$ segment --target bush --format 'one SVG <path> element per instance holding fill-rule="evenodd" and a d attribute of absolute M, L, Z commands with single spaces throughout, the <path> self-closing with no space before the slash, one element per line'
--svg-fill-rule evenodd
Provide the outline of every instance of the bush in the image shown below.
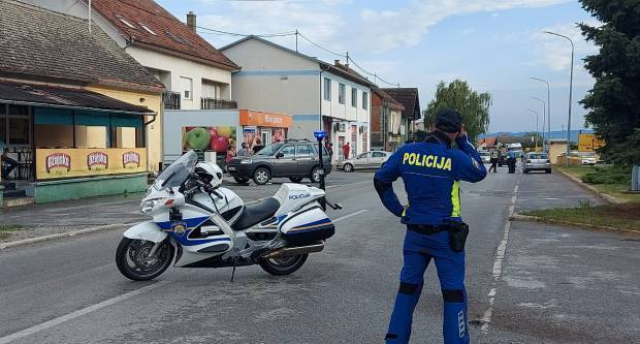
<path fill-rule="evenodd" d="M 610 166 L 608 167 L 595 167 L 593 171 L 586 174 L 582 177 L 582 182 L 590 184 L 629 184 L 631 180 L 631 167 L 626 167 Z"/>

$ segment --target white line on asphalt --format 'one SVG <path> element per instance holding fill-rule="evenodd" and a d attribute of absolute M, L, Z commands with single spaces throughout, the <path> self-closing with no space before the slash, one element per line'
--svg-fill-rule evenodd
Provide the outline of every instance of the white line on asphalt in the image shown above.
<path fill-rule="evenodd" d="M 515 212 L 515 208 L 519 187 L 519 178 L 518 178 L 514 189 L 509 208 L 509 213 L 505 224 L 503 237 L 496 251 L 496 257 L 494 263 L 492 272 L 493 278 L 492 287 L 488 293 L 489 301 L 489 305 L 482 318 L 482 323 L 481 332 L 483 336 L 487 334 L 492 315 L 494 302 L 495 302 L 495 297 L 497 293 L 497 283 L 501 277 L 503 269 L 502 265 L 506 252 L 510 229 L 511 227 L 511 219 Z"/>
<path fill-rule="evenodd" d="M 370 181 L 361 181 L 363 182 L 359 182 L 347 184 L 334 185 L 328 186 L 327 185 L 326 189 L 330 189 L 334 188 L 350 186 L 362 184 L 369 183 L 373 183 Z"/>
<path fill-rule="evenodd" d="M 357 211 L 353 213 L 340 217 L 332 221 L 334 223 L 341 221 L 346 219 L 360 214 L 368 211 L 367 209 L 363 209 L 358 211 Z"/>
<path fill-rule="evenodd" d="M 50 328 L 82 316 L 95 311 L 112 305 L 143 293 L 170 283 L 169 281 L 161 281 L 115 297 L 66 315 L 42 323 L 4 337 L 0 338 L 0 344 L 6 344 L 25 337 Z"/>

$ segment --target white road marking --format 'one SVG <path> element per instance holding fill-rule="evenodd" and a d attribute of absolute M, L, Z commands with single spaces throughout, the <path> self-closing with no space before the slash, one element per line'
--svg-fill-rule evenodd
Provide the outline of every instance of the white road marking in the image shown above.
<path fill-rule="evenodd" d="M 326 186 L 326 189 L 329 189 L 341 187 L 345 187 L 362 184 L 372 184 L 372 181 L 363 181 L 361 182 L 357 182 L 353 183 L 345 184 L 334 185 Z"/>
<path fill-rule="evenodd" d="M 334 223 L 347 219 L 360 214 L 368 211 L 367 209 L 363 209 L 353 213 L 340 217 L 332 221 Z"/>
<path fill-rule="evenodd" d="M 115 297 L 77 311 L 39 324 L 4 337 L 0 338 L 0 344 L 6 344 L 25 337 L 50 328 L 90 313 L 115 304 L 130 298 L 134 297 L 151 290 L 165 285 L 171 282 L 167 281 L 161 281 Z"/>
<path fill-rule="evenodd" d="M 492 315 L 494 302 L 495 302 L 495 297 L 497 293 L 497 283 L 501 277 L 503 269 L 502 263 L 505 257 L 511 224 L 511 219 L 514 215 L 516 202 L 519 188 L 519 179 L 517 179 L 513 194 L 509 208 L 509 213 L 505 224 L 503 237 L 496 251 L 496 255 L 492 272 L 493 278 L 492 287 L 488 293 L 489 301 L 489 306 L 483 314 L 481 332 L 483 336 L 487 334 Z"/>

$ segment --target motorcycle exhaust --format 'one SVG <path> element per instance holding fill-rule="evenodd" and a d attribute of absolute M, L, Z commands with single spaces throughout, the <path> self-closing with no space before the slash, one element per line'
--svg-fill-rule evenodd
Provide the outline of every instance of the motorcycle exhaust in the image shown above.
<path fill-rule="evenodd" d="M 321 252 L 324 248 L 324 242 L 320 242 L 315 244 L 304 246 L 286 247 L 275 250 L 263 256 L 263 258 L 274 258 L 279 257 L 285 255 L 295 255 L 313 253 L 317 252 Z"/>

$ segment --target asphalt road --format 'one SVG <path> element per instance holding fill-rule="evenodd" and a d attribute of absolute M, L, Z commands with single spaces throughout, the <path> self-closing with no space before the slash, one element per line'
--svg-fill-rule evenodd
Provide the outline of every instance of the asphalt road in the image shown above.
<path fill-rule="evenodd" d="M 71 239 L 0 251 L 0 343 L 8 342 L 16 332 L 24 335 L 11 343 L 382 343 L 398 284 L 404 228 L 381 207 L 371 183 L 372 173 L 336 173 L 330 175 L 328 197 L 344 205 L 343 211 L 330 211 L 338 230 L 323 252 L 311 256 L 303 268 L 287 278 L 270 276 L 257 267 L 238 268 L 234 284 L 229 281 L 231 269 L 170 269 L 155 282 L 129 282 L 115 268 L 114 255 L 122 231 L 110 231 Z M 640 239 L 617 234 L 507 221 L 515 199 L 515 211 L 538 206 L 571 206 L 599 201 L 559 175 L 509 175 L 503 167 L 479 184 L 462 184 L 463 216 L 472 229 L 467 250 L 467 283 L 472 341 L 476 343 L 639 343 L 640 333 L 640 271 Z M 135 221 L 142 218 L 135 213 L 138 199 L 103 198 L 0 213 L 3 221 L 39 222 L 64 213 L 64 220 L 82 226 Z M 434 267 L 428 269 L 425 288 L 415 314 L 413 343 L 441 343 L 441 296 Z M 231 186 L 248 200 L 271 195 L 280 186 L 276 184 L 264 187 Z M 395 188 L 403 199 L 402 183 Z"/>

